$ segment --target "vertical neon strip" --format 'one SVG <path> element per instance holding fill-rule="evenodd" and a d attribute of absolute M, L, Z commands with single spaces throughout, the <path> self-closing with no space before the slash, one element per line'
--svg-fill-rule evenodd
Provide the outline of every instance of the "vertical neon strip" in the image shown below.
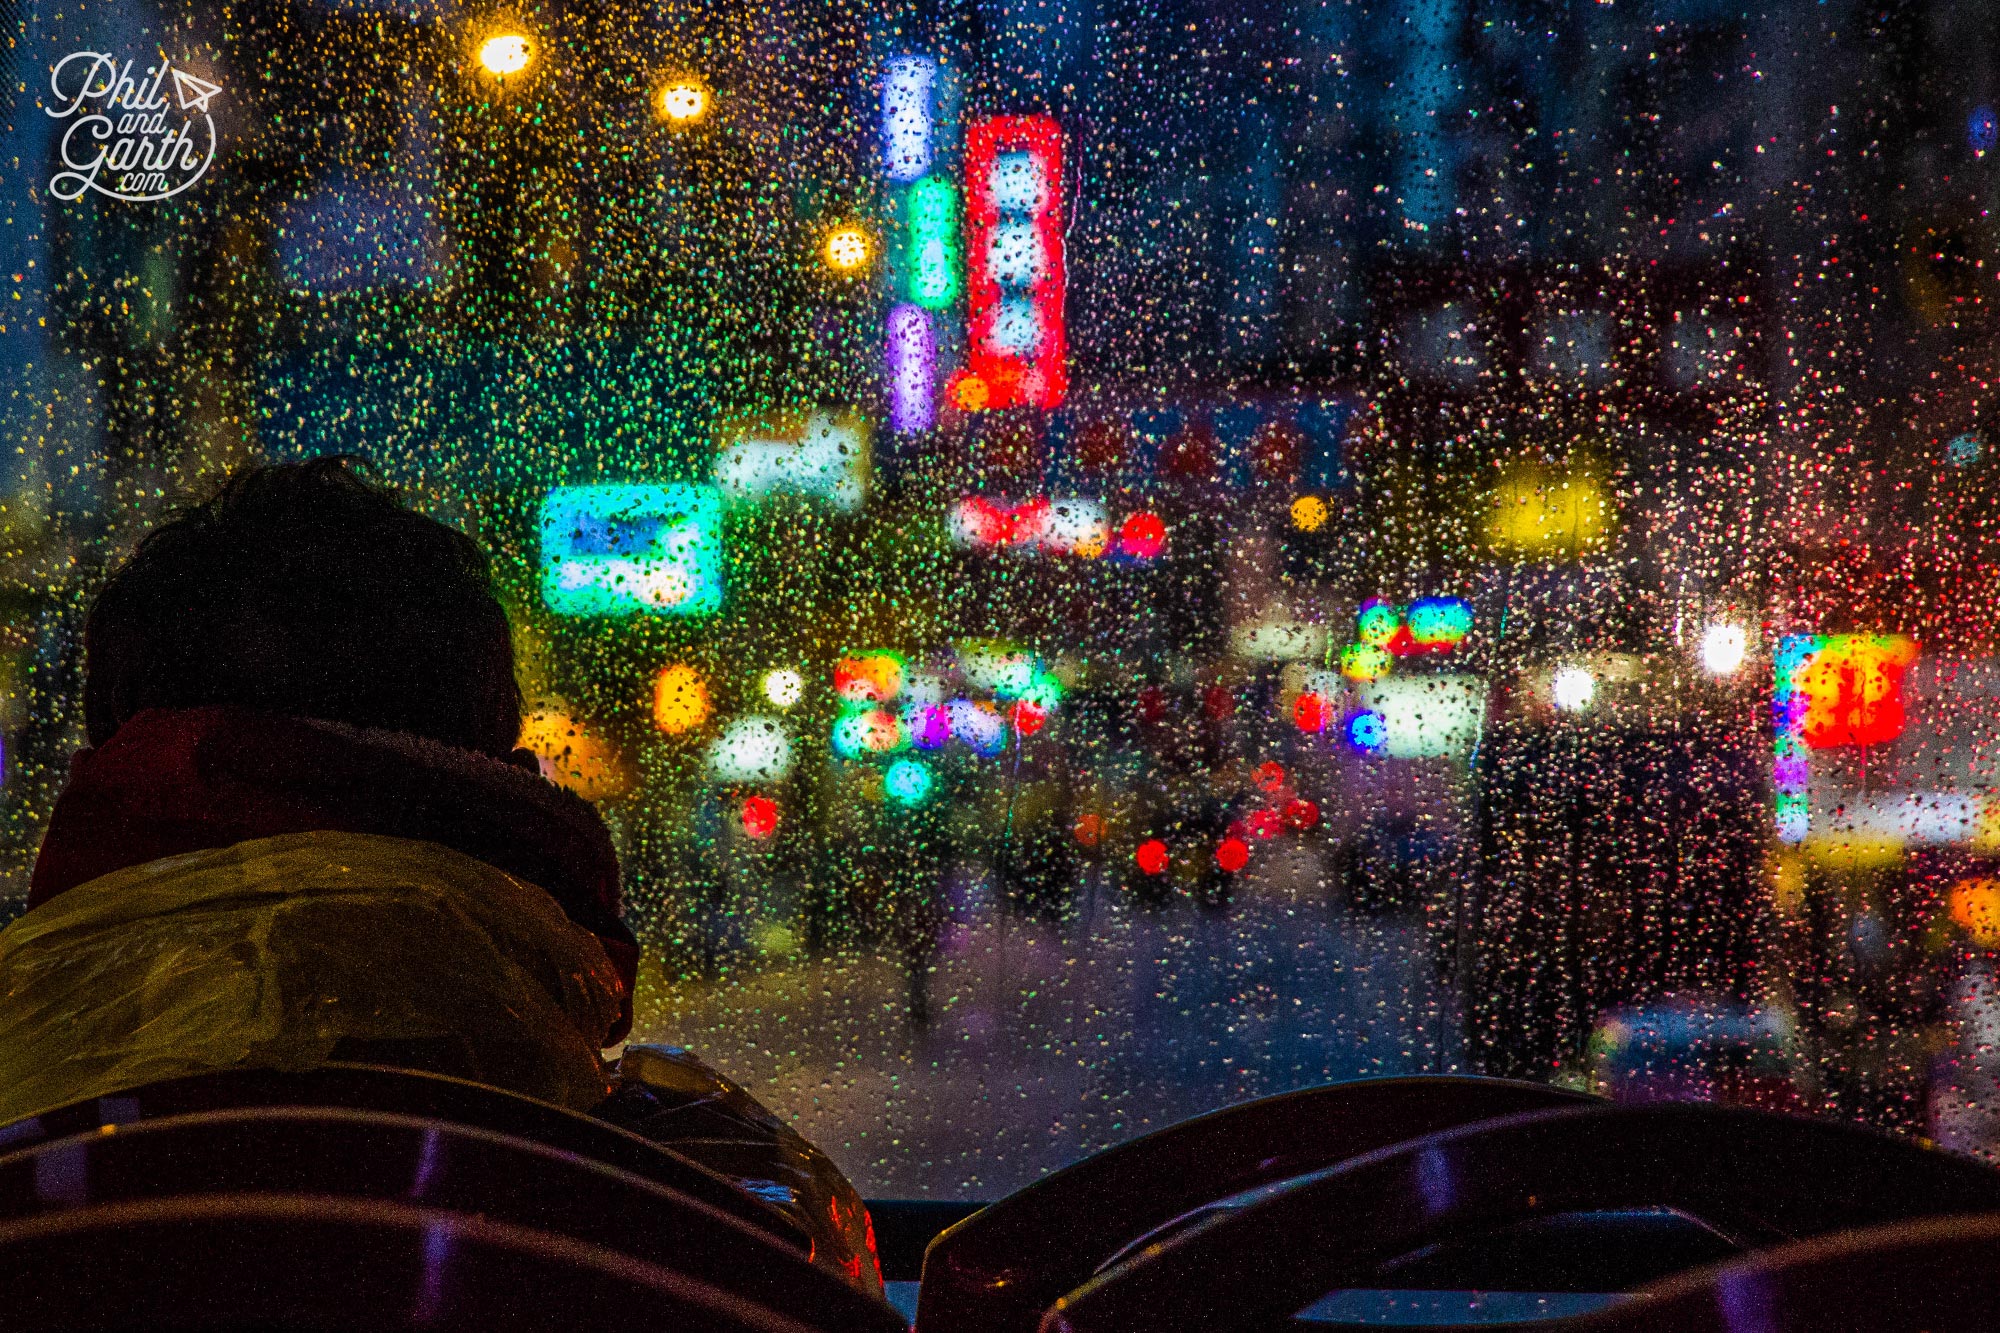
<path fill-rule="evenodd" d="M 907 231 L 907 298 L 928 310 L 945 310 L 958 299 L 960 262 L 958 251 L 956 189 L 947 179 L 933 176 L 917 181 L 906 194 L 905 208 Z"/>
<path fill-rule="evenodd" d="M 969 128 L 966 147 L 967 254 L 969 323 L 968 376 L 959 386 L 958 401 L 968 408 L 1002 408 L 1021 405 L 1050 409 L 1060 405 L 1067 391 L 1067 342 L 1064 314 L 1066 271 L 1062 242 L 1062 134 L 1057 121 L 1045 115 L 982 118 Z"/>
<path fill-rule="evenodd" d="M 905 183 L 920 179 L 930 170 L 933 159 L 933 94 L 938 72 L 937 61 L 925 56 L 900 56 L 889 61 L 884 72 L 882 95 L 882 146 L 884 175 L 892 182 Z"/>
<path fill-rule="evenodd" d="M 1804 840 L 1809 830 L 1809 761 L 1802 737 L 1809 700 L 1799 683 L 1805 668 L 1826 643 L 1825 636 L 1794 634 L 1781 637 L 1774 655 L 1774 686 L 1772 702 L 1774 729 L 1773 790 L 1776 837 L 1785 844 L 1794 845 Z"/>
<path fill-rule="evenodd" d="M 896 434 L 912 434 L 930 429 L 935 419 L 937 348 L 931 316 L 917 305 L 899 304 L 891 308 L 887 321 L 886 355 L 890 427 Z"/>

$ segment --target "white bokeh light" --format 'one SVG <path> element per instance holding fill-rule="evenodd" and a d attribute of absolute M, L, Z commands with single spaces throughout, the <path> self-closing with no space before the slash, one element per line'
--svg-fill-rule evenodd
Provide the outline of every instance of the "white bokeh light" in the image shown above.
<path fill-rule="evenodd" d="M 1699 649 L 1699 657 L 1703 669 L 1711 675 L 1720 677 L 1734 674 L 1743 663 L 1747 649 L 1747 634 L 1742 626 L 1725 622 L 1719 622 L 1708 626 L 1704 632 Z"/>
<path fill-rule="evenodd" d="M 797 704 L 803 696 L 804 684 L 803 677 L 798 671 L 788 668 L 777 668 L 767 672 L 763 678 L 762 687 L 765 697 L 774 705 L 781 708 L 789 708 Z"/>
<path fill-rule="evenodd" d="M 771 717 L 749 716 L 732 721 L 708 748 L 708 763 L 714 774 L 726 782 L 773 782 L 789 774 L 793 756 L 792 747 L 779 721 Z"/>
<path fill-rule="evenodd" d="M 1582 667 L 1571 666 L 1556 670 L 1551 681 L 1551 703 L 1560 710 L 1575 712 L 1588 708 L 1593 701 L 1595 693 L 1595 680 L 1591 673 Z"/>

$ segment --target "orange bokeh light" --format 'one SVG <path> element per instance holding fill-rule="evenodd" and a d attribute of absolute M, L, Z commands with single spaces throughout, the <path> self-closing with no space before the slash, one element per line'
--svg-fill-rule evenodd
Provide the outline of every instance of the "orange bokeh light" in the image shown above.
<path fill-rule="evenodd" d="M 1948 897 L 1949 914 L 1953 922 L 1963 928 L 1976 946 L 1983 949 L 2000 948 L 2000 880 L 1982 877 L 1962 879 L 1951 887 Z"/>

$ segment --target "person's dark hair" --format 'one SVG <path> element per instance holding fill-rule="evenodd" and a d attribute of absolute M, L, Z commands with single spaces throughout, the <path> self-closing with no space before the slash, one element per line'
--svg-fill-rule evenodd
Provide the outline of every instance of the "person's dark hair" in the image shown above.
<path fill-rule="evenodd" d="M 506 613 L 494 594 L 488 557 L 467 534 L 405 508 L 395 493 L 364 478 L 353 459 L 324 457 L 303 462 L 255 467 L 233 474 L 214 497 L 183 512 L 148 535 L 98 595 L 86 625 L 85 722 L 92 745 L 104 744 L 128 718 L 145 709 L 230 705 L 414 734 L 495 756 L 506 756 L 518 737 L 521 704 Z"/>

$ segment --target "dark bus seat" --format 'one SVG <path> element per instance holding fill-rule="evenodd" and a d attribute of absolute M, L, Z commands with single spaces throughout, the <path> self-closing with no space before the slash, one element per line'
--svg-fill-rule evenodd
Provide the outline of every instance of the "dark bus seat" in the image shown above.
<path fill-rule="evenodd" d="M 1160 1241 L 1128 1254 L 1061 1299 L 1043 1318 L 1044 1333 L 1214 1333 L 1272 1327 L 1335 1289 L 1389 1286 L 1378 1279 L 1384 1265 L 1441 1241 L 1553 1215 L 1611 1209 L 1665 1208 L 1688 1214 L 1744 1250 L 1921 1216 L 2000 1210 L 2000 1171 L 1860 1128 L 1769 1113 L 1703 1105 L 1553 1109 L 1480 1122 L 1398 1144 L 1225 1202 Z"/>
<path fill-rule="evenodd" d="M 718 1333 L 812 1333 L 829 1326 L 787 1317 L 737 1293 L 579 1239 L 399 1201 L 281 1194 L 218 1195 L 99 1204 L 0 1223 L 0 1281 L 7 1293 L 6 1326 L 14 1333 L 132 1333 L 136 1330 L 331 1333 L 335 1330 L 426 1330 L 432 1333 L 507 1333 L 563 1329 L 599 1333 L 653 1333 L 666 1328 Z"/>
<path fill-rule="evenodd" d="M 724 1177 L 642 1137 L 593 1118 L 525 1096 L 454 1077 L 381 1066 L 332 1064 L 307 1071 L 233 1070 L 162 1081 L 113 1095 L 82 1101 L 0 1128 L 0 1150 L 119 1124 L 203 1111 L 266 1106 L 325 1107 L 377 1111 L 473 1126 L 524 1139 L 614 1167 L 697 1199 L 804 1252 L 810 1244 L 794 1220 Z"/>
<path fill-rule="evenodd" d="M 979 1212 L 939 1236 L 926 1255 L 916 1324 L 921 1333 L 1028 1333 L 1052 1304 L 1128 1245 L 1194 1208 L 1434 1131 L 1524 1111 L 1591 1104 L 1590 1097 L 1544 1085 L 1483 1078 L 1431 1076 L 1357 1081 L 1318 1087 L 1249 1102 L 1179 1123 L 1107 1150 L 1047 1177 Z"/>
<path fill-rule="evenodd" d="M 675 1273 L 834 1333 L 891 1333 L 900 1326 L 890 1308 L 859 1292 L 785 1242 L 702 1199 L 573 1152 L 482 1128 L 392 1113 L 324 1107 L 256 1106 L 150 1118 L 30 1144 L 0 1156 L 0 1217 L 19 1218 L 117 1204 L 200 1196 L 270 1194 L 405 1202 L 457 1216 L 477 1216 L 570 1239 Z"/>
<path fill-rule="evenodd" d="M 2000 1215 L 1931 1218 L 1838 1233 L 1742 1257 L 1734 1262 L 1688 1273 L 1644 1289 L 1612 1309 L 1561 1325 L 1578 1333 L 1734 1333 L 1752 1327 L 1759 1333 L 1989 1333 L 2000 1325 Z"/>

